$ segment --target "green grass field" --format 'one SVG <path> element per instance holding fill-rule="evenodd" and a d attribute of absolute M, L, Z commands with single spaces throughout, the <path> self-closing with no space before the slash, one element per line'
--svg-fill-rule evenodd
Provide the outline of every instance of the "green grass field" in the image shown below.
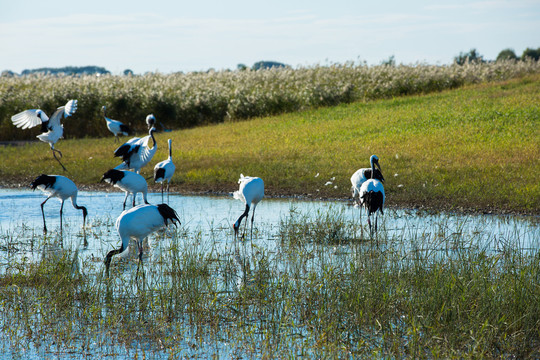
<path fill-rule="evenodd" d="M 157 134 L 159 150 L 153 160 L 141 173 L 146 177 L 151 176 L 154 164 L 166 158 L 166 138 L 173 139 L 173 156 L 177 169 L 173 181 L 175 190 L 182 192 L 234 192 L 240 174 L 263 177 L 269 195 L 301 195 L 343 198 L 350 197 L 350 177 L 356 169 L 368 166 L 370 154 L 378 154 L 386 182 L 387 206 L 424 206 L 449 210 L 467 209 L 539 213 L 540 207 L 540 75 L 531 75 L 526 77 L 497 83 L 475 85 L 428 95 L 409 96 L 370 102 L 361 102 L 239 122 L 230 122 L 178 131 Z M 99 139 L 61 139 L 56 147 L 64 153 L 63 162 L 69 171 L 66 175 L 80 185 L 96 186 L 105 171 L 119 164 L 112 154 L 117 145 L 112 136 Z M 42 173 L 63 174 L 46 144 L 36 142 L 21 146 L 0 147 L 0 172 L 4 186 L 27 186 L 34 177 Z M 85 121 L 74 118 L 65 121 Z"/>

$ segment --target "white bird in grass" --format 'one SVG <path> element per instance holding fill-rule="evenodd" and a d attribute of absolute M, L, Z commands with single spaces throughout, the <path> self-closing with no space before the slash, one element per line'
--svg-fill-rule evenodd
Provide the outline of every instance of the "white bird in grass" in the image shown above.
<path fill-rule="evenodd" d="M 167 183 L 167 193 L 169 198 L 169 183 L 175 171 L 175 166 L 172 160 L 172 140 L 168 138 L 168 144 L 169 154 L 168 159 L 164 160 L 155 165 L 154 170 L 154 181 L 157 183 L 161 183 L 162 202 L 163 200 L 163 183 L 166 179 Z"/>
<path fill-rule="evenodd" d="M 107 117 L 105 111 L 106 113 L 106 107 L 104 106 L 103 105 L 102 109 L 104 117 L 105 118 L 107 127 L 111 133 L 115 136 L 115 142 L 119 141 L 118 135 L 123 135 L 127 136 L 129 134 L 130 130 L 128 126 L 117 120 L 114 120 Z"/>
<path fill-rule="evenodd" d="M 109 276 L 109 268 L 112 256 L 123 253 L 129 247 L 130 239 L 134 239 L 137 242 L 139 263 L 137 269 L 137 274 L 142 263 L 143 247 L 143 242 L 146 237 L 152 233 L 167 226 L 169 221 L 176 226 L 176 222 L 181 223 L 175 210 L 165 204 L 154 205 L 144 204 L 135 207 L 123 212 L 116 221 L 116 228 L 121 239 L 122 243 L 120 248 L 109 251 L 106 256 L 104 261 L 107 276 Z"/>
<path fill-rule="evenodd" d="M 118 170 L 132 169 L 137 173 L 139 173 L 141 168 L 148 164 L 150 162 L 157 150 L 157 144 L 153 133 L 157 130 L 153 126 L 149 131 L 149 135 L 142 138 L 133 138 L 128 141 L 115 150 L 114 155 L 116 157 L 122 157 L 123 163 L 114 168 Z M 151 149 L 149 145 L 151 139 L 153 143 Z"/>
<path fill-rule="evenodd" d="M 12 116 L 11 119 L 14 125 L 19 128 L 26 129 L 41 125 L 42 134 L 36 136 L 38 139 L 49 144 L 55 158 L 66 172 L 67 170 L 56 155 L 57 152 L 62 159 L 62 153 L 54 147 L 56 143 L 63 135 L 63 126 L 61 123 L 62 117 L 67 117 L 73 115 L 77 109 L 77 100 L 70 100 L 65 105 L 58 108 L 53 114 L 50 119 L 41 109 L 32 109 L 24 111 Z"/>
<path fill-rule="evenodd" d="M 375 168 L 374 173 L 373 171 L 374 176 L 373 178 L 378 180 L 384 183 L 384 179 L 379 163 L 379 158 L 375 155 L 370 156 L 370 168 L 362 168 L 356 171 L 351 177 L 351 182 L 352 186 L 351 190 L 353 199 L 359 206 L 360 204 L 360 200 L 359 196 L 361 187 L 364 182 L 372 178 L 372 167 L 373 169 L 375 164 L 379 169 Z"/>
<path fill-rule="evenodd" d="M 54 197 L 59 198 L 61 202 L 60 213 L 60 227 L 62 230 L 62 222 L 64 201 L 70 197 L 72 204 L 75 209 L 82 210 L 83 214 L 83 228 L 84 228 L 87 215 L 87 211 L 86 207 L 77 205 L 77 199 L 78 189 L 74 182 L 68 178 L 60 175 L 48 175 L 42 174 L 35 179 L 29 186 L 34 190 L 37 188 L 43 191 L 48 196 L 42 204 L 41 202 L 41 208 L 44 226 L 44 232 L 47 232 L 47 230 L 44 212 L 44 205 L 50 198 Z"/>
<path fill-rule="evenodd" d="M 238 232 L 242 219 L 248 216 L 251 206 L 253 206 L 253 210 L 251 220 L 251 238 L 253 227 L 254 215 L 257 204 L 261 201 L 264 196 L 264 183 L 262 179 L 257 177 L 244 176 L 242 173 L 238 182 L 240 185 L 238 190 L 233 193 L 234 198 L 237 199 L 242 200 L 246 205 L 244 213 L 242 213 L 233 226 L 235 233 L 235 237 L 238 237 Z"/>
<path fill-rule="evenodd" d="M 372 213 L 375 213 L 375 232 L 377 232 L 377 222 L 378 216 L 377 211 L 384 215 L 383 209 L 385 200 L 385 196 L 384 187 L 381 181 L 377 179 L 373 178 L 373 174 L 375 174 L 375 163 L 373 160 L 371 163 L 372 169 L 372 178 L 367 180 L 361 185 L 359 193 L 360 202 L 361 206 L 365 208 L 367 212 L 368 216 L 368 223 L 370 230 L 370 234 L 372 234 L 372 227 L 370 217 Z"/>
<path fill-rule="evenodd" d="M 145 178 L 141 175 L 131 171 L 123 170 L 111 169 L 104 173 L 100 182 L 104 181 L 117 187 L 125 192 L 125 197 L 123 205 L 123 210 L 125 210 L 127 198 L 131 193 L 133 196 L 132 206 L 135 207 L 136 194 L 140 192 L 142 195 L 145 204 L 149 204 L 147 198 L 148 186 Z"/>

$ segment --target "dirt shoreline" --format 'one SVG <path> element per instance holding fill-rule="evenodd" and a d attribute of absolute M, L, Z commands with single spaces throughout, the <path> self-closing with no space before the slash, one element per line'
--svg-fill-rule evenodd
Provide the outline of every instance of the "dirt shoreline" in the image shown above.
<path fill-rule="evenodd" d="M 491 208 L 470 208 L 459 206 L 449 206 L 445 204 L 435 204 L 417 203 L 393 202 L 390 195 L 385 207 L 391 209 L 406 209 L 435 214 L 441 212 L 452 214 L 473 215 L 525 216 L 538 217 L 540 218 L 540 214 L 532 211 L 518 211 L 509 209 Z M 320 201 L 336 201 L 349 202 L 352 207 L 352 197 L 334 197 L 307 193 L 299 194 L 285 190 L 265 189 L 265 197 L 275 199 L 294 199 Z M 202 189 L 197 186 L 190 186 L 186 184 L 180 185 L 171 185 L 170 189 L 171 193 L 177 193 L 188 196 L 232 196 L 232 192 L 236 190 L 236 188 L 229 189 L 225 187 L 208 189 Z M 84 184 L 78 185 L 79 189 L 83 191 L 101 191 L 109 193 L 118 192 L 122 191 L 107 184 L 96 183 L 98 184 Z M 0 189 L 4 188 L 11 189 L 29 189 L 29 184 L 18 181 L 0 180 Z M 160 185 L 149 184 L 149 192 L 159 192 L 161 188 Z"/>

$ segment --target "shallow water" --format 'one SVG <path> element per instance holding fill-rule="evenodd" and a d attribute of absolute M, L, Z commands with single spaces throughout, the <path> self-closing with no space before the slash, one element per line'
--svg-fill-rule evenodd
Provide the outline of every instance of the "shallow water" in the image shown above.
<path fill-rule="evenodd" d="M 379 216 L 379 226 L 383 227 L 389 236 L 401 236 L 410 232 L 420 231 L 425 234 L 431 232 L 444 231 L 450 233 L 468 233 L 477 235 L 485 233 L 492 237 L 503 239 L 510 234 L 514 236 L 518 234 L 524 248 L 537 246 L 540 217 L 505 215 L 474 215 L 452 214 L 440 212 L 434 213 L 405 209 L 396 210 L 387 209 L 384 216 Z M 232 236 L 232 225 L 244 209 L 244 204 L 230 196 L 188 196 L 172 193 L 169 198 L 165 195 L 164 201 L 177 211 L 183 227 L 188 231 L 203 231 L 228 230 Z M 279 226 L 280 221 L 294 214 L 300 214 L 310 219 L 326 216 L 330 212 L 337 215 L 345 221 L 360 222 L 367 226 L 365 214 L 360 214 L 360 210 L 347 201 L 326 201 L 291 198 L 283 199 L 267 199 L 260 202 L 256 210 L 254 226 L 260 230 L 268 230 Z M 0 232 L 14 231 L 23 227 L 42 229 L 43 223 L 40 205 L 46 198 L 40 191 L 5 189 L 0 189 Z M 93 192 L 79 191 L 77 203 L 88 208 L 87 226 L 93 227 L 106 225 L 114 222 L 121 213 L 124 196 L 123 192 Z M 49 231 L 53 233 L 60 230 L 59 218 L 60 200 L 51 199 L 43 206 Z M 73 208 L 68 199 L 64 206 L 64 225 L 74 229 L 82 226 L 82 212 Z M 149 193 L 148 199 L 151 204 L 162 203 L 161 193 Z M 137 205 L 143 202 L 140 193 L 135 201 Z M 126 203 L 126 209 L 131 208 L 131 195 Z"/>
<path fill-rule="evenodd" d="M 403 209 L 399 210 L 387 209 L 384 216 L 379 218 L 379 228 L 387 239 L 395 239 L 405 244 L 403 251 L 415 250 L 415 240 L 422 237 L 422 243 L 432 243 L 434 251 L 443 241 L 445 249 L 455 236 L 468 239 L 472 246 L 495 251 L 502 246 L 516 246 L 523 250 L 537 249 L 540 238 L 539 217 L 531 217 L 434 213 Z M 199 234 L 199 241 L 208 241 L 208 248 L 226 249 L 233 241 L 232 225 L 244 210 L 243 204 L 231 196 L 187 196 L 171 193 L 168 203 L 180 216 L 182 232 Z M 290 198 L 286 199 L 264 199 L 256 208 L 254 227 L 254 241 L 261 246 L 275 246 L 274 238 L 283 222 L 294 217 L 314 222 L 318 218 L 338 218 L 342 221 L 363 225 L 362 236 L 367 234 L 366 216 L 347 201 L 317 201 Z M 110 250 L 119 246 L 120 240 L 114 227 L 115 220 L 121 214 L 124 197 L 124 192 L 95 192 L 79 191 L 77 203 L 88 208 L 87 228 L 88 244 L 84 252 L 95 257 L 102 257 Z M 0 234 L 23 238 L 31 236 L 37 239 L 43 237 L 42 230 L 43 223 L 40 205 L 46 197 L 39 191 L 8 189 L 0 189 Z M 62 238 L 64 246 L 79 249 L 84 234 L 82 227 L 82 212 L 73 208 L 69 200 L 64 204 L 64 230 Z M 45 215 L 49 231 L 48 236 L 60 236 L 59 218 L 60 202 L 51 198 L 45 205 Z M 149 193 L 149 203 L 161 203 L 161 193 Z M 6 245 L 0 248 L 0 259 L 5 257 Z M 127 202 L 126 208 L 131 208 L 131 195 Z M 142 199 L 139 193 L 136 204 L 140 204 Z M 351 238 L 358 238 L 361 234 L 356 234 Z M 391 241 L 388 246 L 393 246 Z"/>
<path fill-rule="evenodd" d="M 379 231 L 384 239 L 380 244 L 369 238 L 365 214 L 360 218 L 359 210 L 346 201 L 315 201 L 290 198 L 286 199 L 264 199 L 256 208 L 253 243 L 256 248 L 262 248 L 275 269 L 286 271 L 291 262 L 287 262 L 287 255 L 281 256 L 281 247 L 285 245 L 278 236 L 288 224 L 320 221 L 324 224 L 338 222 L 355 225 L 344 229 L 355 233 L 343 235 L 348 239 L 360 240 L 360 246 L 328 244 L 319 248 L 323 265 L 330 261 L 347 265 L 359 248 L 376 246 L 382 251 L 392 251 L 402 253 L 398 258 L 406 259 L 427 254 L 426 258 L 433 259 L 439 256 L 452 256 L 453 249 L 470 248 L 491 252 L 502 251 L 506 248 L 519 249 L 524 252 L 537 250 L 540 238 L 540 222 L 538 217 L 528 217 L 434 213 L 403 209 L 387 209 L 384 216 L 379 218 Z M 74 209 L 69 201 L 64 206 L 64 228 L 61 236 L 59 226 L 60 202 L 53 198 L 44 205 L 49 233 L 44 237 L 40 204 L 46 199 L 40 191 L 0 189 L 0 273 L 6 273 L 12 263 L 20 263 L 21 257 L 34 261 L 69 250 L 76 255 L 80 267 L 86 266 L 85 274 L 102 273 L 104 255 L 112 249 L 120 246 L 120 240 L 114 225 L 117 217 L 122 213 L 123 192 L 79 192 L 78 203 L 88 208 L 87 226 L 83 231 L 81 211 Z M 177 212 L 182 223 L 175 232 L 170 230 L 149 236 L 150 250 L 145 253 L 146 280 L 151 284 L 169 281 L 156 271 L 151 271 L 152 264 L 158 264 L 161 256 L 167 257 L 172 244 L 181 244 L 178 248 L 189 251 L 191 246 L 199 253 L 212 253 L 219 262 L 233 258 L 239 263 L 250 257 L 246 253 L 247 246 L 239 246 L 244 257 L 239 259 L 232 250 L 235 246 L 232 225 L 244 210 L 244 204 L 230 196 L 187 196 L 172 193 L 168 202 Z M 189 333 L 191 328 L 186 324 L 184 340 L 179 343 L 185 356 L 206 357 L 217 352 L 224 358 L 243 355 L 230 352 L 229 339 L 217 340 L 207 339 L 204 346 L 197 339 L 197 335 Z M 0 358 L 40 358 L 52 355 L 59 358 L 74 358 L 85 357 L 77 350 L 71 357 L 61 345 L 54 354 L 49 352 L 50 345 L 19 352 L 8 345 L 0 344 L 4 351 Z M 167 358 L 167 354 L 163 354 L 149 345 L 133 344 L 133 350 L 127 350 L 103 340 L 104 345 L 91 344 L 89 353 L 101 356 L 108 351 L 129 357 L 149 351 L 156 351 L 154 358 Z M 133 286 L 133 294 L 137 294 L 137 284 L 132 280 L 138 262 L 134 261 L 110 269 L 119 288 Z M 237 282 L 230 284 L 223 280 L 223 291 L 231 291 L 242 286 L 243 270 L 238 266 Z M 153 193 L 149 195 L 149 203 L 161 203 L 161 193 Z M 320 265 L 316 259 L 303 263 L 318 270 Z M 127 208 L 131 208 L 131 198 L 128 198 Z M 193 343 L 200 344 L 196 351 Z M 137 205 L 143 200 L 138 196 Z"/>

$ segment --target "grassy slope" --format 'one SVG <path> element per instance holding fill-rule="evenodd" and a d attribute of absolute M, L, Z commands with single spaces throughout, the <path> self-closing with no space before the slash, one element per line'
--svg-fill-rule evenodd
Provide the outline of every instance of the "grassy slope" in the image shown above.
<path fill-rule="evenodd" d="M 350 176 L 357 168 L 367 167 L 370 154 L 378 154 L 386 179 L 387 203 L 398 205 L 423 205 L 445 208 L 489 208 L 539 213 L 540 207 L 540 75 L 496 84 L 480 85 L 431 95 L 406 97 L 368 103 L 358 103 L 236 123 L 228 123 L 157 135 L 159 149 L 150 166 L 143 169 L 143 175 L 150 176 L 154 164 L 166 158 L 166 138 L 173 138 L 173 156 L 178 169 L 174 179 L 178 191 L 234 191 L 240 173 L 264 178 L 268 194 L 309 194 L 313 196 L 349 197 Z M 66 174 L 79 184 L 96 184 L 105 170 L 119 164 L 111 155 L 117 145 L 111 137 L 102 139 L 62 140 L 56 146 L 64 152 L 64 163 L 70 172 Z M 43 142 L 19 147 L 0 147 L 0 174 L 9 186 L 19 182 L 24 185 L 40 173 L 61 173 L 61 169 Z M 335 176 L 332 186 L 324 184 Z M 65 121 L 85 121 L 76 117 Z"/>

